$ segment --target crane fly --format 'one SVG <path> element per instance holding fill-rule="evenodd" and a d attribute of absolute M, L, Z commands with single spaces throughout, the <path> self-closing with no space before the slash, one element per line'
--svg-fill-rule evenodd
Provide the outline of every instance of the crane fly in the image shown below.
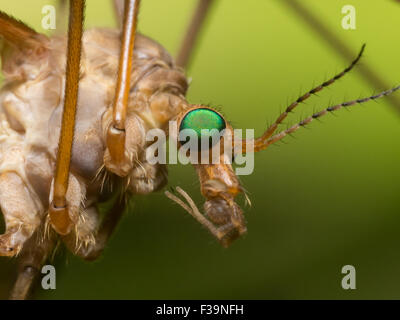
<path fill-rule="evenodd" d="M 140 0 L 115 1 L 117 16 L 121 15 L 121 30 L 95 28 L 83 31 L 85 0 L 70 0 L 69 5 L 69 26 L 67 35 L 45 36 L 4 12 L 0 12 L 0 35 L 3 40 L 1 54 L 4 79 L 0 95 L 0 203 L 6 226 L 4 234 L 0 235 L 0 255 L 19 258 L 20 265 L 16 282 L 11 294 L 12 299 L 26 298 L 42 265 L 53 251 L 57 243 L 61 242 L 74 254 L 89 261 L 98 258 L 122 215 L 125 205 L 119 194 L 148 194 L 161 189 L 167 184 L 167 169 L 165 164 L 148 162 L 145 156 L 149 143 L 145 138 L 148 131 L 155 128 L 168 132 L 169 121 L 175 120 L 178 128 L 199 129 L 205 127 L 226 133 L 221 139 L 234 139 L 232 125 L 213 107 L 188 102 L 185 97 L 189 84 L 184 72 L 190 58 L 200 29 L 213 1 L 200 0 L 176 60 L 157 42 L 136 32 Z M 243 212 L 234 199 L 244 192 L 230 162 L 193 164 L 198 176 L 205 202 L 202 210 L 198 208 L 190 196 L 179 186 L 175 192 L 166 191 L 166 195 L 191 215 L 226 247 L 247 231 Z M 242 139 L 242 149 L 233 149 L 232 154 L 219 153 L 221 160 L 246 152 L 249 145 L 254 153 L 263 150 L 316 119 L 332 112 L 386 96 L 398 90 L 399 86 L 372 96 L 334 105 L 317 112 L 285 130 L 279 131 L 279 127 L 289 114 L 304 101 L 332 84 L 352 70 L 360 59 L 364 50 L 365 45 L 353 62 L 343 71 L 304 94 L 286 108 L 259 138 Z M 100 218 L 97 204 L 112 200 L 113 204 L 104 218 Z"/>

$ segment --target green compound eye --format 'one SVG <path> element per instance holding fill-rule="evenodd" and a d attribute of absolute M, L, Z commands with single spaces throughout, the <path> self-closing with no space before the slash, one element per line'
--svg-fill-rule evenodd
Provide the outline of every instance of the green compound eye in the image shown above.
<path fill-rule="evenodd" d="M 179 130 L 181 131 L 187 129 L 192 129 L 199 139 L 199 140 L 203 140 L 204 138 L 208 140 L 212 140 L 213 136 L 219 135 L 220 132 L 226 128 L 226 124 L 224 118 L 216 112 L 210 109 L 204 108 L 199 108 L 191 111 L 186 114 L 182 120 L 180 126 Z M 209 130 L 209 133 L 202 134 L 201 130 L 205 130 L 203 129 Z"/>

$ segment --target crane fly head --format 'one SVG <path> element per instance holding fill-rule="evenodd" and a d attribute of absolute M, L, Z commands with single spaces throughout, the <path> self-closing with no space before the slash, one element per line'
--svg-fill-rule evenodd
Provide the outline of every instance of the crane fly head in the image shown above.
<path fill-rule="evenodd" d="M 227 246 L 235 239 L 246 232 L 245 220 L 241 209 L 235 202 L 235 198 L 242 190 L 239 181 L 232 168 L 233 148 L 232 140 L 233 138 L 233 129 L 220 113 L 212 108 L 200 105 L 195 105 L 182 112 L 177 118 L 177 132 L 173 135 L 178 147 L 184 148 L 184 152 L 193 160 L 197 161 L 193 164 L 198 174 L 201 186 L 201 193 L 206 199 L 204 206 L 205 216 L 213 226 L 209 226 L 223 245 Z M 192 207 L 189 211 L 198 209 L 193 207 L 194 203 L 185 192 L 185 198 Z"/>

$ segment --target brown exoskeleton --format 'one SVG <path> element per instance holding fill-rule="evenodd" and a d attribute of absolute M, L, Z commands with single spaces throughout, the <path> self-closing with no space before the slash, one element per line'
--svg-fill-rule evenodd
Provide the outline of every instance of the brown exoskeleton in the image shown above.
<path fill-rule="evenodd" d="M 187 64 L 198 31 L 212 0 L 201 0 L 176 62 L 158 43 L 136 32 L 139 0 L 124 0 L 122 36 L 118 30 L 93 29 L 83 32 L 84 0 L 70 0 L 69 35 L 48 37 L 38 33 L 21 22 L 0 11 L 0 34 L 4 41 L 1 53 L 3 72 L 5 79 L 0 95 L 0 203 L 7 229 L 0 237 L 0 256 L 20 256 L 21 265 L 17 281 L 12 294 L 12 298 L 26 298 L 33 279 L 41 265 L 53 250 L 56 242 L 60 239 L 74 254 L 91 261 L 99 256 L 122 214 L 124 204 L 117 200 L 103 219 L 98 215 L 97 204 L 112 197 L 116 193 L 148 194 L 162 188 L 167 182 L 165 164 L 150 164 L 145 156 L 149 144 L 145 137 L 150 129 L 158 128 L 167 131 L 169 120 L 176 120 L 179 129 L 188 115 L 203 109 L 226 129 L 227 138 L 233 139 L 231 126 L 218 112 L 209 107 L 189 104 L 184 97 L 189 85 L 182 68 Z M 186 202 L 168 191 L 167 196 L 179 204 L 209 230 L 225 247 L 246 231 L 245 218 L 234 198 L 243 191 L 230 163 L 223 160 L 236 156 L 221 152 L 219 164 L 194 164 L 199 177 L 202 195 L 206 198 L 203 215 L 187 193 L 180 188 L 176 189 Z M 353 68 L 361 57 L 364 46 L 359 55 L 344 71 L 305 94 L 292 103 L 258 139 L 242 141 L 242 149 L 235 152 L 246 152 L 248 145 L 256 152 L 264 149 L 317 118 L 335 110 L 382 97 L 398 90 L 400 86 L 373 96 L 344 103 L 324 109 L 286 130 L 275 133 L 279 125 L 296 106 L 343 76 Z M 114 185 L 120 186 L 113 189 L 100 178 L 110 173 Z M 117 8 L 122 4 L 116 0 Z"/>

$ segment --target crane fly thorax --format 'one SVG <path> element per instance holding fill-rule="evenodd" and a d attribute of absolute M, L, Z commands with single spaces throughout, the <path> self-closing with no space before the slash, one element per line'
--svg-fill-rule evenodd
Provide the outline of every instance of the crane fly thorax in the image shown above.
<path fill-rule="evenodd" d="M 66 51 L 67 43 L 66 37 L 56 36 L 49 38 L 40 35 L 42 47 L 35 51 L 22 51 L 17 48 L 5 45 L 2 49 L 2 67 L 5 78 L 0 94 L 0 134 L 2 138 L 0 145 L 0 174 L 5 174 L 5 183 L 12 178 L 7 172 L 15 172 L 21 180 L 21 188 L 27 188 L 36 209 L 31 211 L 34 215 L 42 216 L 49 204 L 49 198 L 55 166 L 64 100 Z M 95 202 L 102 187 L 99 181 L 93 180 L 107 159 L 105 153 L 105 132 L 114 94 L 120 46 L 120 34 L 117 30 L 93 29 L 85 32 L 83 38 L 83 46 L 75 131 L 71 162 L 71 174 L 69 195 L 72 211 L 72 218 L 79 221 L 79 204 L 83 201 L 82 194 L 86 194 L 85 204 L 89 206 Z M 138 34 L 136 42 L 126 129 L 127 134 L 126 149 L 130 161 L 125 181 L 131 192 L 146 194 L 157 190 L 166 183 L 166 166 L 162 164 L 150 165 L 144 157 L 147 145 L 145 140 L 146 132 L 153 128 L 166 128 L 169 120 L 175 117 L 187 105 L 184 98 L 188 85 L 185 75 L 175 67 L 173 60 L 165 50 L 156 42 Z M 9 214 L 7 222 L 10 226 L 14 218 Z M 84 219 L 91 219 L 89 215 Z"/>
<path fill-rule="evenodd" d="M 21 51 L 16 55 L 6 54 L 11 60 L 5 60 L 4 67 L 15 66 L 9 73 L 6 89 L 6 96 L 3 100 L 4 111 L 10 124 L 15 130 L 23 131 L 30 149 L 47 149 L 48 155 L 54 162 L 58 144 L 63 104 L 66 41 L 65 37 L 54 37 L 45 40 L 46 47 L 50 48 L 50 53 L 37 60 L 25 58 L 25 63 L 19 62 Z M 104 134 L 109 121 L 107 110 L 110 110 L 115 89 L 115 75 L 117 71 L 120 41 L 119 33 L 115 30 L 101 29 L 93 29 L 85 32 L 83 39 L 83 48 L 74 144 L 71 162 L 72 170 L 89 181 L 93 178 L 103 163 L 105 139 Z M 127 124 L 127 151 L 130 155 L 131 163 L 129 170 L 133 169 L 134 163 L 141 160 L 141 154 L 145 146 L 145 135 L 147 130 L 156 127 L 162 127 L 180 111 L 185 102 L 183 97 L 187 89 L 187 81 L 183 74 L 175 68 L 171 57 L 158 43 L 146 37 L 138 35 L 134 61 Z M 44 162 L 42 151 L 39 157 L 30 157 L 29 166 L 32 168 Z M 39 181 L 37 176 L 31 180 Z"/>

